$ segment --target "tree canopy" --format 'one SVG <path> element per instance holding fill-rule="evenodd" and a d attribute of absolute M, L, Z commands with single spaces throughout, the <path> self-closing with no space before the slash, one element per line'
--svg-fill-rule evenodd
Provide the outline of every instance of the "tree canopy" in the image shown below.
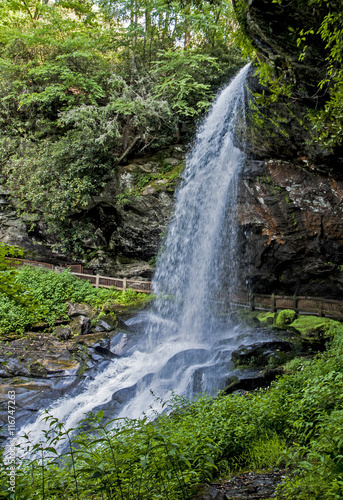
<path fill-rule="evenodd" d="M 218 87 L 242 66 L 242 56 L 233 42 L 234 25 L 231 2 L 224 0 L 193 1 L 173 0 L 127 0 L 123 1 L 105 0 L 3 0 L 0 15 L 0 125 L 1 177 L 13 194 L 17 206 L 21 211 L 44 217 L 53 233 L 63 227 L 70 213 L 85 206 L 89 197 L 101 187 L 105 174 L 111 173 L 127 154 L 161 147 L 179 139 L 182 122 L 196 119 L 206 111 Z M 80 250 L 80 236 L 74 232 L 71 240 L 64 236 L 67 249 Z"/>

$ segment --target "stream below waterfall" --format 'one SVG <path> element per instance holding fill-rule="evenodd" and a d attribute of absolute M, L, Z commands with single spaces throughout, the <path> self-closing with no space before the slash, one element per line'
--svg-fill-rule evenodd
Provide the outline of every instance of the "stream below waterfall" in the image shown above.
<path fill-rule="evenodd" d="M 152 412 L 162 410 L 161 401 L 169 399 L 173 393 L 191 398 L 199 392 L 214 394 L 226 386 L 231 375 L 236 372 L 231 361 L 231 352 L 241 345 L 270 340 L 270 335 L 232 324 L 219 298 L 237 284 L 236 267 L 237 259 L 234 209 L 237 177 L 244 163 L 244 153 L 236 146 L 235 133 L 237 121 L 243 123 L 246 92 L 245 82 L 249 69 L 247 64 L 218 96 L 198 132 L 194 145 L 187 158 L 187 164 L 180 187 L 176 195 L 175 207 L 168 232 L 159 255 L 153 287 L 156 298 L 149 310 L 141 313 L 127 321 L 128 326 L 134 333 L 121 335 L 129 339 L 120 357 L 113 360 L 99 373 L 89 377 L 74 391 L 54 402 L 48 410 L 68 428 L 73 427 L 89 413 L 103 409 L 106 418 L 124 417 L 137 418 L 144 412 L 149 416 Z M 32 441 L 40 439 L 42 424 L 39 418 L 20 429 L 19 434 L 30 433 Z"/>

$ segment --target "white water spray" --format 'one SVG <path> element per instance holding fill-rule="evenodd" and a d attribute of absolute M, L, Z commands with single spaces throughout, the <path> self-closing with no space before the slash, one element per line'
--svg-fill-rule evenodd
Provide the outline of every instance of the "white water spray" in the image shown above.
<path fill-rule="evenodd" d="M 157 298 L 150 313 L 145 313 L 147 326 L 135 345 L 122 358 L 112 361 L 102 373 L 86 383 L 82 391 L 74 397 L 66 396 L 55 402 L 49 411 L 69 428 L 73 427 L 88 413 L 101 407 L 106 409 L 108 418 L 118 416 L 137 417 L 159 407 L 151 392 L 160 398 L 170 398 L 171 391 L 191 397 L 198 392 L 214 392 L 224 387 L 230 372 L 230 352 L 239 345 L 250 340 L 220 316 L 217 304 L 218 293 L 224 288 L 228 288 L 234 279 L 235 269 L 233 256 L 235 243 L 232 208 L 235 192 L 235 179 L 244 161 L 244 154 L 233 144 L 237 119 L 242 117 L 245 89 L 244 84 L 249 68 L 248 64 L 219 95 L 198 133 L 195 145 L 188 157 L 182 183 L 177 195 L 174 213 L 158 263 L 153 285 Z M 38 420 L 21 430 L 21 434 L 30 432 L 33 440 L 38 440 L 41 424 Z"/>

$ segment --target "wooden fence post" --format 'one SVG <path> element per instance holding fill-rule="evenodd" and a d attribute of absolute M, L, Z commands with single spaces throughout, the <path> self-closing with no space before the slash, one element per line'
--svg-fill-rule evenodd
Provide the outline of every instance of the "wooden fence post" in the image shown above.
<path fill-rule="evenodd" d="M 254 295 L 252 292 L 250 295 L 250 307 L 251 311 L 254 311 L 255 310 L 254 301 Z"/>
<path fill-rule="evenodd" d="M 127 289 L 127 278 L 124 278 L 123 281 L 123 290 L 126 291 Z"/>
<path fill-rule="evenodd" d="M 96 274 L 96 280 L 95 287 L 98 288 L 99 288 L 99 276 L 100 278 L 99 274 Z"/>
<path fill-rule="evenodd" d="M 297 304 L 298 300 L 296 294 L 293 297 L 293 308 L 296 313 L 298 313 L 298 309 Z"/>
<path fill-rule="evenodd" d="M 321 299 L 320 302 L 319 316 L 322 317 L 324 316 L 323 311 L 323 302 Z"/>
<path fill-rule="evenodd" d="M 275 313 L 276 311 L 276 301 L 274 292 L 271 296 L 272 300 L 272 312 Z"/>

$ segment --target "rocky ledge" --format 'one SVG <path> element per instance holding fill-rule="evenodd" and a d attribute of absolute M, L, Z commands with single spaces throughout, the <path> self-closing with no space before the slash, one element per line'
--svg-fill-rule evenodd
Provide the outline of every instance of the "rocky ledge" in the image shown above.
<path fill-rule="evenodd" d="M 110 314 L 95 320 L 94 313 L 87 305 L 77 304 L 70 304 L 69 313 L 70 320 L 68 324 L 57 326 L 52 333 L 45 333 L 41 332 L 29 333 L 24 337 L 16 340 L 0 342 L 0 392 L 1 396 L 0 411 L 0 434 L 2 426 L 7 430 L 7 392 L 14 389 L 16 393 L 16 424 L 18 428 L 35 417 L 40 410 L 67 392 L 72 393 L 82 387 L 82 383 L 86 378 L 95 376 L 124 352 L 132 337 L 132 333 L 124 322 Z"/>
<path fill-rule="evenodd" d="M 258 331 L 269 331 L 270 339 L 263 342 L 256 342 L 252 344 L 239 346 L 231 355 L 231 360 L 235 369 L 227 381 L 226 394 L 231 394 L 238 391 L 242 393 L 269 386 L 273 380 L 287 371 L 287 363 L 296 357 L 305 358 L 311 358 L 317 353 L 325 350 L 328 342 L 337 334 L 343 331 L 343 323 L 332 319 L 314 316 L 299 315 L 293 310 L 284 310 L 276 313 L 252 312 L 243 309 L 232 314 L 234 320 Z"/>
<path fill-rule="evenodd" d="M 192 498 L 192 500 L 269 500 L 275 497 L 275 490 L 285 477 L 287 471 L 278 469 L 268 472 L 245 472 L 235 476 L 226 481 L 209 485 L 201 485 L 197 487 L 198 491 Z"/>

